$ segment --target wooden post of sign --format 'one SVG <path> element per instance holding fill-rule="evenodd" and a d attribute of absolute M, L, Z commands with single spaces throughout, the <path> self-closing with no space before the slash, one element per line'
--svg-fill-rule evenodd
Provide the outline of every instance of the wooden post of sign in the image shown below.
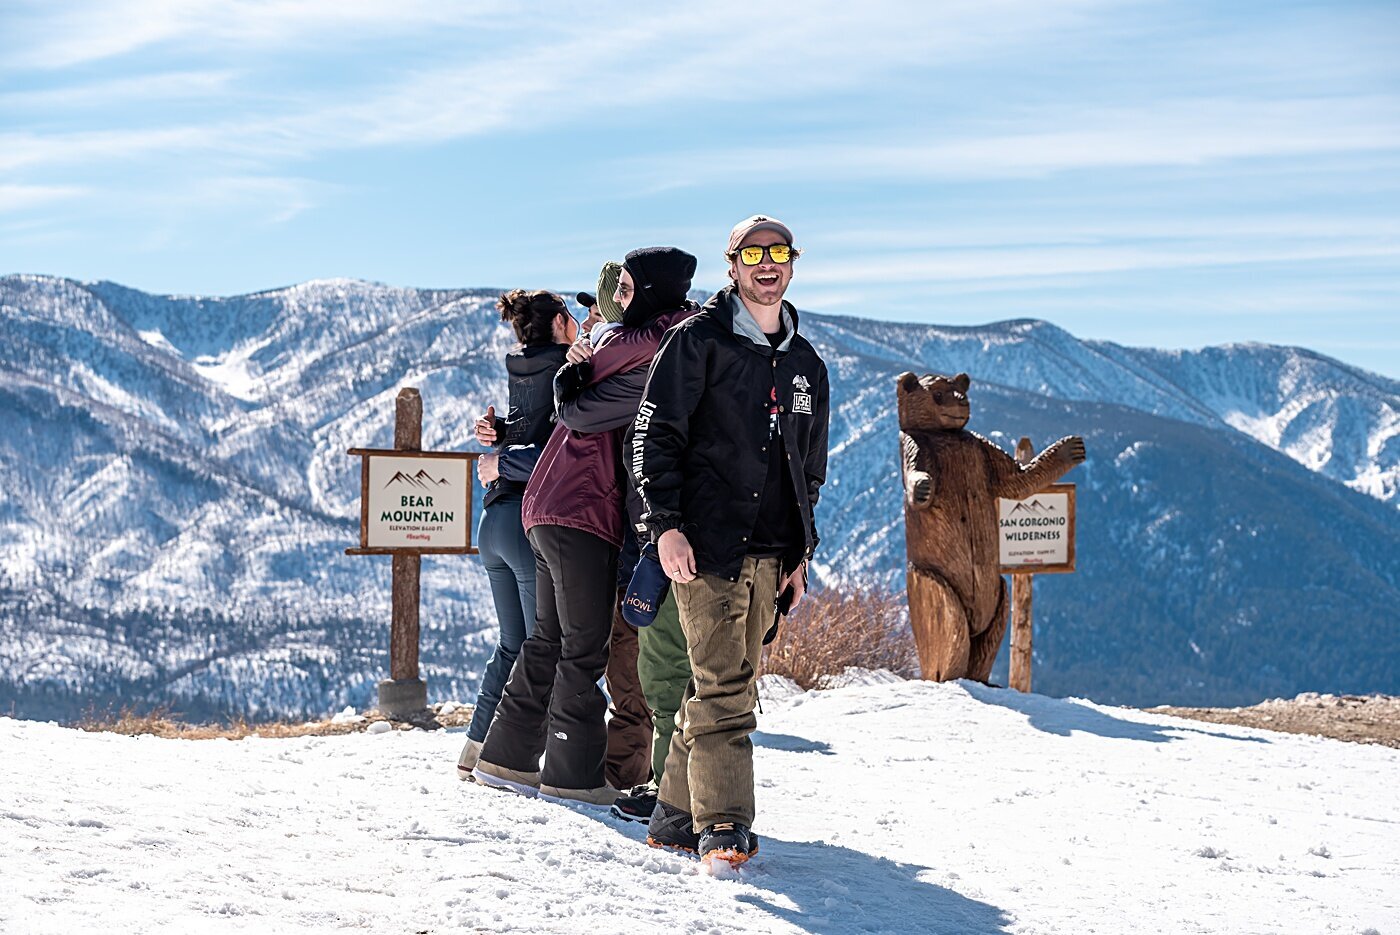
<path fill-rule="evenodd" d="M 378 684 L 378 708 L 387 717 L 400 717 L 417 713 L 427 707 L 426 683 L 419 676 L 419 624 L 421 555 L 396 553 L 392 557 L 392 608 L 390 678 Z M 423 407 L 418 388 L 406 387 L 399 392 L 396 402 L 394 449 L 402 451 L 421 451 Z"/>
<path fill-rule="evenodd" d="M 1026 693 L 1031 692 L 1032 636 L 1032 597 L 1033 575 L 1029 573 L 1011 573 L 1011 654 L 1009 664 L 1009 684 L 1012 689 Z M 1028 437 L 1022 437 L 1017 445 L 1015 456 L 1018 463 L 1024 466 L 1033 460 L 1035 453 L 1033 444 Z"/>

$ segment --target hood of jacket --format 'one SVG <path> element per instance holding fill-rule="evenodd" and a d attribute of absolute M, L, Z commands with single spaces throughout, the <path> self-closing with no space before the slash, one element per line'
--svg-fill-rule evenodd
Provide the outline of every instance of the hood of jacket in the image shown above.
<path fill-rule="evenodd" d="M 707 300 L 703 308 L 716 322 L 720 323 L 732 333 L 736 339 L 753 350 L 766 356 L 784 353 L 788 350 L 798 330 L 798 314 L 796 308 L 786 300 L 782 301 L 780 319 L 784 329 L 784 338 L 777 348 L 773 348 L 761 328 L 743 303 L 736 286 L 732 283 Z"/>
<path fill-rule="evenodd" d="M 595 384 L 615 374 L 650 365 L 665 331 L 674 325 L 698 313 L 700 309 L 693 301 L 685 300 L 680 306 L 663 311 L 653 316 L 645 325 L 638 327 L 623 326 L 607 333 L 595 348 L 591 362 L 589 384 Z"/>
<path fill-rule="evenodd" d="M 539 376 L 546 372 L 552 377 L 559 367 L 562 353 L 567 351 L 567 346 L 553 343 L 532 345 L 518 345 L 506 354 L 505 363 L 508 376 L 523 379 L 527 379 Z"/>
<path fill-rule="evenodd" d="M 642 327 L 662 312 L 676 309 L 684 304 L 697 266 L 696 257 L 678 248 L 670 247 L 650 247 L 631 251 L 624 259 L 623 266 L 632 277 L 634 289 L 632 300 L 624 312 L 622 323 L 628 327 Z"/>

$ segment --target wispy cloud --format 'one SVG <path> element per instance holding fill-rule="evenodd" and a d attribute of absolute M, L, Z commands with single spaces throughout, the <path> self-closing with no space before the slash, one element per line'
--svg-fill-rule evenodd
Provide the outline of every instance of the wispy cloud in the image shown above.
<path fill-rule="evenodd" d="M 60 114 L 66 117 L 76 110 L 90 116 L 93 111 L 115 106 L 198 98 L 209 98 L 227 93 L 230 84 L 238 73 L 232 69 L 212 70 L 178 70 L 127 78 L 109 79 L 34 90 L 0 93 L 0 111 L 38 113 L 45 116 Z"/>
<path fill-rule="evenodd" d="M 896 143 L 812 141 L 779 147 L 709 146 L 621 161 L 618 169 L 639 174 L 653 190 L 708 183 L 730 176 L 743 166 L 782 164 L 785 179 L 855 179 L 906 180 L 1025 178 L 1081 170 L 1196 166 L 1233 160 L 1400 151 L 1400 98 L 1374 96 L 1276 101 L 1204 99 L 1155 102 L 1151 109 L 1068 112 L 1058 106 L 1039 113 L 997 117 L 999 124 L 1020 123 L 1020 129 L 988 132 L 967 128 L 924 134 L 917 140 Z"/>
<path fill-rule="evenodd" d="M 111 164 L 112 160 L 126 160 L 155 152 L 176 156 L 202 151 L 237 152 L 229 145 L 235 141 L 219 127 L 203 126 L 182 126 L 152 129 L 129 129 L 81 132 L 53 135 L 30 132 L 0 134 L 0 171 L 37 167 L 48 169 L 93 163 Z"/>
<path fill-rule="evenodd" d="M 842 3 L 814 3 L 766 29 L 735 29 L 752 8 L 736 2 L 637 18 L 621 7 L 593 10 L 589 16 L 538 23 L 538 42 L 491 44 L 476 38 L 468 63 L 429 64 L 371 87 L 343 86 L 281 114 L 260 110 L 239 116 L 197 123 L 75 132 L 12 133 L 0 137 L 0 168 L 81 164 L 113 156 L 128 158 L 154 153 L 231 152 L 262 158 L 305 158 L 328 150 L 400 144 L 422 145 L 475 136 L 507 128 L 514 132 L 579 122 L 622 106 L 621 88 L 629 109 L 681 99 L 689 106 L 753 101 L 756 63 L 776 63 L 776 84 L 762 95 L 779 94 L 793 103 L 939 57 L 945 62 L 1031 41 L 1043 33 L 1070 28 L 1085 9 L 1103 4 L 1086 0 L 1052 8 L 1029 0 L 999 0 L 914 7 L 878 0 L 854 10 Z M 108 48 L 126 50 L 182 35 L 284 37 L 326 22 L 371 32 L 381 27 L 387 4 L 314 2 L 256 5 L 246 21 L 213 4 L 163 4 L 147 0 L 130 3 L 121 15 L 106 7 L 97 19 L 147 16 L 139 28 L 83 28 L 73 40 L 95 57 Z M 393 6 L 397 29 L 440 22 L 443 12 L 429 3 L 404 12 Z M 45 60 L 62 62 L 80 53 L 48 48 Z"/>
<path fill-rule="evenodd" d="M 841 226 L 811 232 L 800 239 L 808 249 L 819 248 L 821 252 L 854 249 L 911 249 L 1072 245 L 1133 242 L 1169 243 L 1173 241 L 1292 240 L 1336 240 L 1400 243 L 1400 217 L 1372 217 L 1320 212 L 1313 214 L 1263 212 L 1251 215 L 1233 213 L 1175 216 L 1154 203 L 1151 215 L 1111 211 L 1111 217 L 1069 218 L 1018 217 L 1013 220 L 959 219 L 956 225 L 906 221 L 859 227 Z"/>
<path fill-rule="evenodd" d="M 830 258 L 803 271 L 803 281 L 819 284 L 842 284 L 860 278 L 885 284 L 976 280 L 993 281 L 1031 277 L 1068 276 L 1136 271 L 1364 259 L 1400 259 L 1400 243 L 1357 243 L 1340 245 L 1316 244 L 1237 246 L 1226 248 L 1121 246 L 1025 248 L 915 252 L 898 256 L 885 255 Z"/>
<path fill-rule="evenodd" d="M 222 176 L 185 182 L 160 195 L 157 203 L 169 212 L 183 213 L 193 210 L 216 212 L 224 216 L 234 214 L 247 218 L 258 224 L 282 224 L 292 220 L 315 205 L 318 199 L 335 190 L 335 186 L 305 178 L 285 176 Z"/>
<path fill-rule="evenodd" d="M 260 48 L 292 46 L 313 39 L 321 41 L 353 36 L 372 37 L 420 32 L 434 28 L 457 27 L 478 19 L 499 8 L 499 3 L 414 0 L 263 0 L 89 0 L 56 4 L 41 0 L 20 0 L 6 13 L 10 44 L 0 69 L 59 69 L 122 56 L 164 43 L 204 49 L 238 47 L 245 53 Z"/>
<path fill-rule="evenodd" d="M 64 200 L 76 198 L 86 193 L 86 189 L 76 186 L 60 186 L 0 184 L 0 214 L 26 210 Z"/>

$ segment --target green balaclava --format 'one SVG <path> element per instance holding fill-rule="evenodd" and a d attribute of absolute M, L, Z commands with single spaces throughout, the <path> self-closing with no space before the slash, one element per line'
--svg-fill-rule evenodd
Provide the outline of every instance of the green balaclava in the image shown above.
<path fill-rule="evenodd" d="M 615 323 L 622 322 L 624 311 L 614 298 L 622 267 L 620 263 L 609 261 L 603 264 L 599 276 L 596 293 L 598 308 L 602 317 L 606 322 Z"/>

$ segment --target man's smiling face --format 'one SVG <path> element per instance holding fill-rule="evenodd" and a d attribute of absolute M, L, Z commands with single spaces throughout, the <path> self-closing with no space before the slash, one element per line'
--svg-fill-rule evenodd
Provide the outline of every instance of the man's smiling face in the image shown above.
<path fill-rule="evenodd" d="M 740 262 L 737 252 L 730 260 L 730 274 L 744 299 L 759 306 L 773 306 L 780 302 L 791 279 L 794 259 L 782 264 L 774 263 L 766 250 L 760 263 L 754 266 L 745 266 Z M 771 230 L 759 230 L 751 233 L 740 242 L 739 249 L 748 246 L 768 246 L 787 243 L 787 239 L 779 232 Z"/>

